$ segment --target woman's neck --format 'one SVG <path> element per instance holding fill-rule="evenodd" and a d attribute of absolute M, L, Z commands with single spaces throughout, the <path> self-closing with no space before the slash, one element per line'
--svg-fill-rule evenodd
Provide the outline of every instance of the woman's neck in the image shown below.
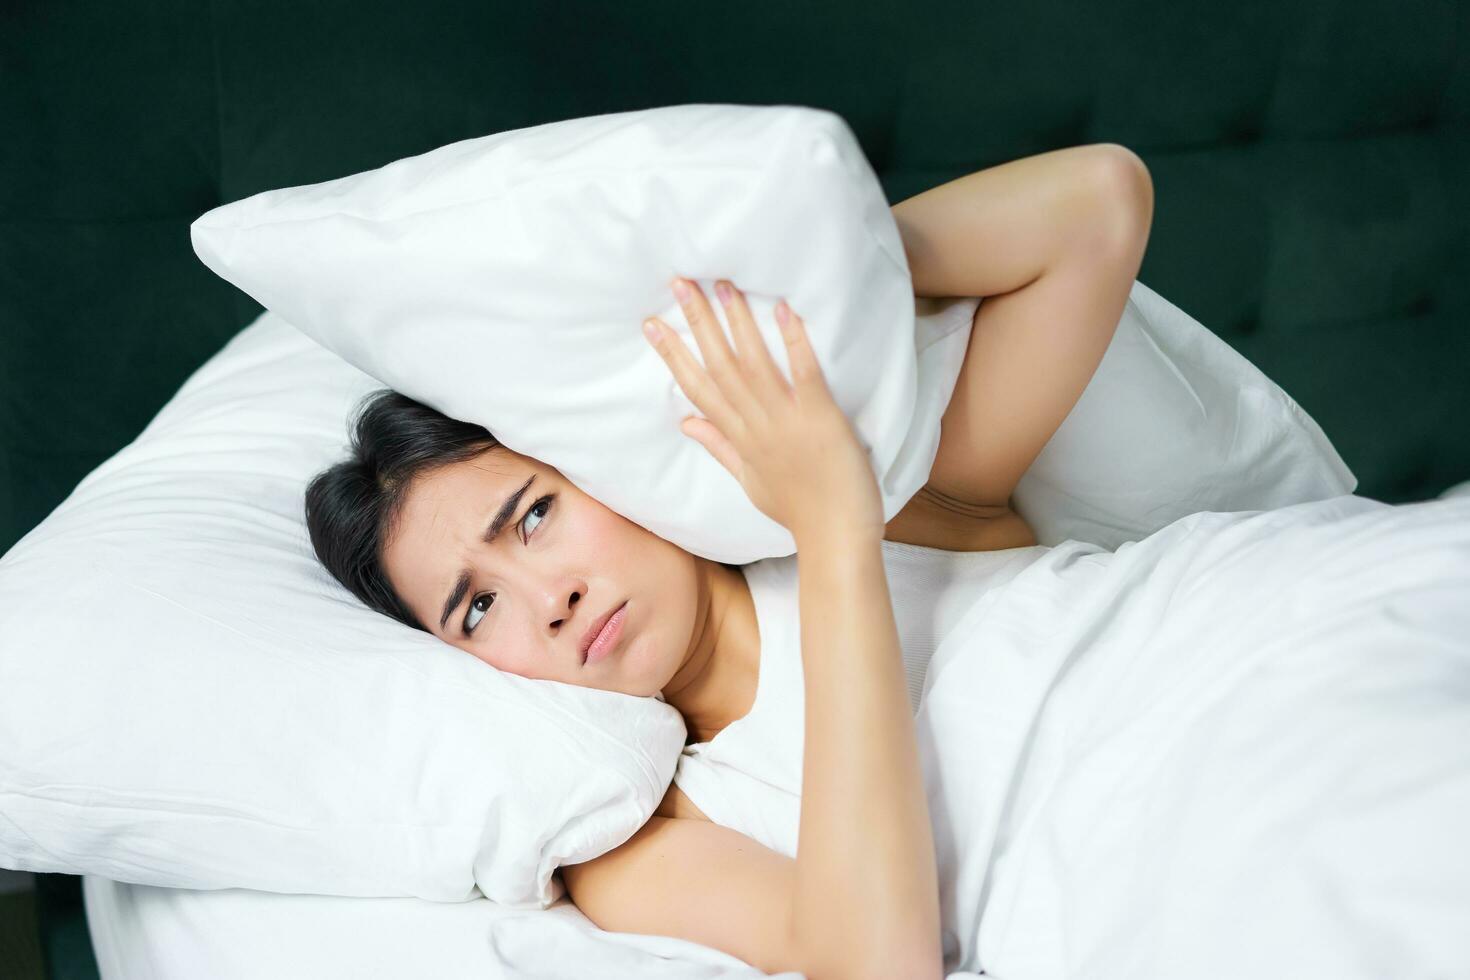
<path fill-rule="evenodd" d="M 751 591 L 743 574 L 714 562 L 701 560 L 704 579 L 700 592 L 708 598 L 702 603 L 706 612 L 696 627 L 699 637 L 690 656 L 662 692 L 666 702 L 674 706 L 684 718 L 690 742 L 706 742 L 730 723 L 746 715 L 753 704 L 759 669 L 759 634 Z"/>

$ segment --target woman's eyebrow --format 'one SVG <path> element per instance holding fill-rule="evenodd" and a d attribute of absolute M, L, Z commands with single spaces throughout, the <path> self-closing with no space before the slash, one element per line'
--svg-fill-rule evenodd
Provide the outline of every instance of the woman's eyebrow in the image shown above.
<path fill-rule="evenodd" d="M 493 542 L 514 514 L 522 498 L 534 482 L 535 474 L 532 474 L 522 485 L 507 497 L 488 525 L 481 540 L 488 545 Z M 452 587 L 444 605 L 439 624 L 439 629 L 443 630 L 448 618 L 460 604 L 468 591 L 472 571 L 466 567 L 461 570 Z"/>

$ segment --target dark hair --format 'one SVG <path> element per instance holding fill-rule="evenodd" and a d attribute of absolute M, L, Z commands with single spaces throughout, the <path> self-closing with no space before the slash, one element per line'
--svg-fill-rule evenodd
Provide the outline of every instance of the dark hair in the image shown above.
<path fill-rule="evenodd" d="M 502 445 L 484 426 L 456 420 L 389 388 L 368 393 L 358 404 L 354 419 L 349 421 L 351 455 L 313 477 L 305 491 L 305 517 L 312 546 L 321 564 L 365 605 L 412 627 L 429 632 L 390 585 L 382 560 L 383 546 L 395 527 L 414 478 L 443 465 L 469 460 Z"/>

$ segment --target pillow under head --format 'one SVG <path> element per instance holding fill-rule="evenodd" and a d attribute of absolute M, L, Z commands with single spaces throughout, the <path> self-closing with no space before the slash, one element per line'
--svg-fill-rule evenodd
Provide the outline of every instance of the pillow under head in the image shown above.
<path fill-rule="evenodd" d="M 345 456 L 348 415 L 377 384 L 268 311 L 195 372 L 138 438 L 86 477 L 59 507 L 0 560 L 0 866 L 164 886 L 462 901 L 481 895 L 517 907 L 545 907 L 562 895 L 556 867 L 591 859 L 629 838 L 652 815 L 669 783 L 686 734 L 680 714 L 659 700 L 503 673 L 441 640 L 370 610 L 330 577 L 314 555 L 303 524 L 303 488 L 312 476 Z"/>
<path fill-rule="evenodd" d="M 674 328 L 696 359 L 700 349 L 668 288 L 676 274 L 694 280 L 712 297 L 714 279 L 729 278 L 741 289 L 782 372 L 790 373 L 773 306 L 783 297 L 801 315 L 832 391 L 870 453 L 887 517 L 891 517 L 926 483 L 938 446 L 940 417 L 957 378 L 975 299 L 914 300 L 902 241 L 879 182 L 842 116 L 811 107 L 689 104 L 571 119 L 457 142 L 368 171 L 320 183 L 271 190 L 212 209 L 190 227 L 196 253 L 212 270 L 381 383 L 447 415 L 489 428 L 507 447 L 548 464 L 609 508 L 700 557 L 735 565 L 795 551 L 790 532 L 753 505 L 736 479 L 678 425 L 685 416 L 698 413 L 641 333 L 641 321 L 654 314 Z"/>

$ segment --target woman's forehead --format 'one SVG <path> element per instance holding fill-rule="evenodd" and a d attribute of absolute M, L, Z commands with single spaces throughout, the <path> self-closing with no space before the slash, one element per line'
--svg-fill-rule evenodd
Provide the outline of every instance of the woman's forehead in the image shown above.
<path fill-rule="evenodd" d="M 541 475 L 520 461 L 492 460 L 482 457 L 446 465 L 426 474 L 426 478 L 410 489 L 407 504 L 419 521 L 431 520 L 435 523 L 461 521 L 497 507 L 501 501 L 535 473 L 539 482 Z"/>
<path fill-rule="evenodd" d="M 548 479 L 545 470 L 527 459 L 488 459 L 492 452 L 476 458 L 445 465 L 422 474 L 409 486 L 397 527 L 389 540 L 385 557 L 389 566 L 398 566 L 407 582 L 431 581 L 453 575 L 451 555 L 458 555 L 461 546 L 480 536 L 489 520 L 509 497 L 534 474 L 535 480 L 528 490 L 537 489 Z"/>

